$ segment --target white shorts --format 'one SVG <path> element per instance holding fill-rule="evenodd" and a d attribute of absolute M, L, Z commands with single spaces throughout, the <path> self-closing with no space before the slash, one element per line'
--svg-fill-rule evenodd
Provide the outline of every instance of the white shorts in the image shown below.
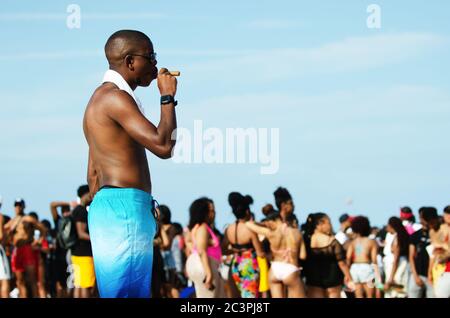
<path fill-rule="evenodd" d="M 444 272 L 439 278 L 436 284 L 435 291 L 435 296 L 438 298 L 450 298 L 450 272 Z"/>
<path fill-rule="evenodd" d="M 375 278 L 374 268 L 373 268 L 372 264 L 362 263 L 353 263 L 350 269 L 350 273 L 352 277 L 354 283 L 364 284 L 365 283 L 373 282 Z"/>
<path fill-rule="evenodd" d="M 0 244 L 0 280 L 9 280 L 11 279 L 11 275 L 10 271 L 9 262 L 5 252 L 2 246 Z"/>
<path fill-rule="evenodd" d="M 212 273 L 214 289 L 212 290 L 208 289 L 204 283 L 205 275 L 205 271 L 200 257 L 197 253 L 193 253 L 187 258 L 186 265 L 186 272 L 189 279 L 193 281 L 197 298 L 225 298 L 224 280 L 223 280 L 219 271 L 219 263 L 216 259 L 209 257 L 208 258 Z"/>
<path fill-rule="evenodd" d="M 403 298 L 407 296 L 407 290 L 408 282 L 410 274 L 409 264 L 407 258 L 404 256 L 400 256 L 397 270 L 394 276 L 394 283 L 400 286 L 399 288 L 387 290 L 385 292 L 385 298 Z M 393 264 L 389 259 L 386 263 L 386 259 L 384 264 L 385 272 L 385 279 L 389 279 L 390 275 L 393 268 Z"/>

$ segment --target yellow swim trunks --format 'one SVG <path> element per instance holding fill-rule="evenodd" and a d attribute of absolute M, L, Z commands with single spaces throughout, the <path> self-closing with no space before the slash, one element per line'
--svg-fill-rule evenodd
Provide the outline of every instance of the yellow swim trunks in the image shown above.
<path fill-rule="evenodd" d="M 71 256 L 73 272 L 74 282 L 74 286 L 78 288 L 89 288 L 94 287 L 95 283 L 95 273 L 94 268 L 93 257 L 85 256 Z"/>
<path fill-rule="evenodd" d="M 260 275 L 259 292 L 265 292 L 269 290 L 268 273 L 268 266 L 266 258 L 257 257 L 257 260 L 260 271 Z"/>

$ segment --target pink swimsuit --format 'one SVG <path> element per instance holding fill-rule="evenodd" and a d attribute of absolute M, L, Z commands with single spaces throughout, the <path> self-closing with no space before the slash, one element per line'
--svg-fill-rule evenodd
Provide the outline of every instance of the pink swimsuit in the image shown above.
<path fill-rule="evenodd" d="M 222 258 L 222 253 L 220 243 L 218 238 L 214 233 L 210 227 L 206 224 L 207 229 L 210 235 L 214 242 L 214 245 L 207 248 L 207 255 L 212 258 L 218 261 L 219 262 L 221 262 Z M 197 224 L 193 229 L 192 231 L 193 249 L 193 253 L 198 253 L 195 242 L 195 232 L 198 228 L 201 225 Z"/>

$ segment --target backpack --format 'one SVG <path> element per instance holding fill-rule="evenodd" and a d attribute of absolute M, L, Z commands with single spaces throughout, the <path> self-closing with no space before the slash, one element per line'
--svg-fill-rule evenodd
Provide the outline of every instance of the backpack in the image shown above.
<path fill-rule="evenodd" d="M 77 242 L 78 241 L 78 237 L 75 226 L 75 222 L 71 216 L 67 216 L 69 217 L 63 217 L 59 220 L 57 228 L 57 241 L 60 246 L 61 247 L 65 249 L 69 249 L 74 246 Z"/>

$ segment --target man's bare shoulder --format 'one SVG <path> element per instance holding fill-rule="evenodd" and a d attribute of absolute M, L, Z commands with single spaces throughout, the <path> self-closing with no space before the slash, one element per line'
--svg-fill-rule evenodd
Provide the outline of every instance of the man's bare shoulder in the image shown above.
<path fill-rule="evenodd" d="M 104 83 L 95 90 L 89 102 L 88 107 L 97 108 L 102 108 L 106 105 L 112 107 L 128 107 L 133 104 L 136 105 L 133 99 L 127 92 L 120 89 L 115 85 L 111 83 Z"/>

